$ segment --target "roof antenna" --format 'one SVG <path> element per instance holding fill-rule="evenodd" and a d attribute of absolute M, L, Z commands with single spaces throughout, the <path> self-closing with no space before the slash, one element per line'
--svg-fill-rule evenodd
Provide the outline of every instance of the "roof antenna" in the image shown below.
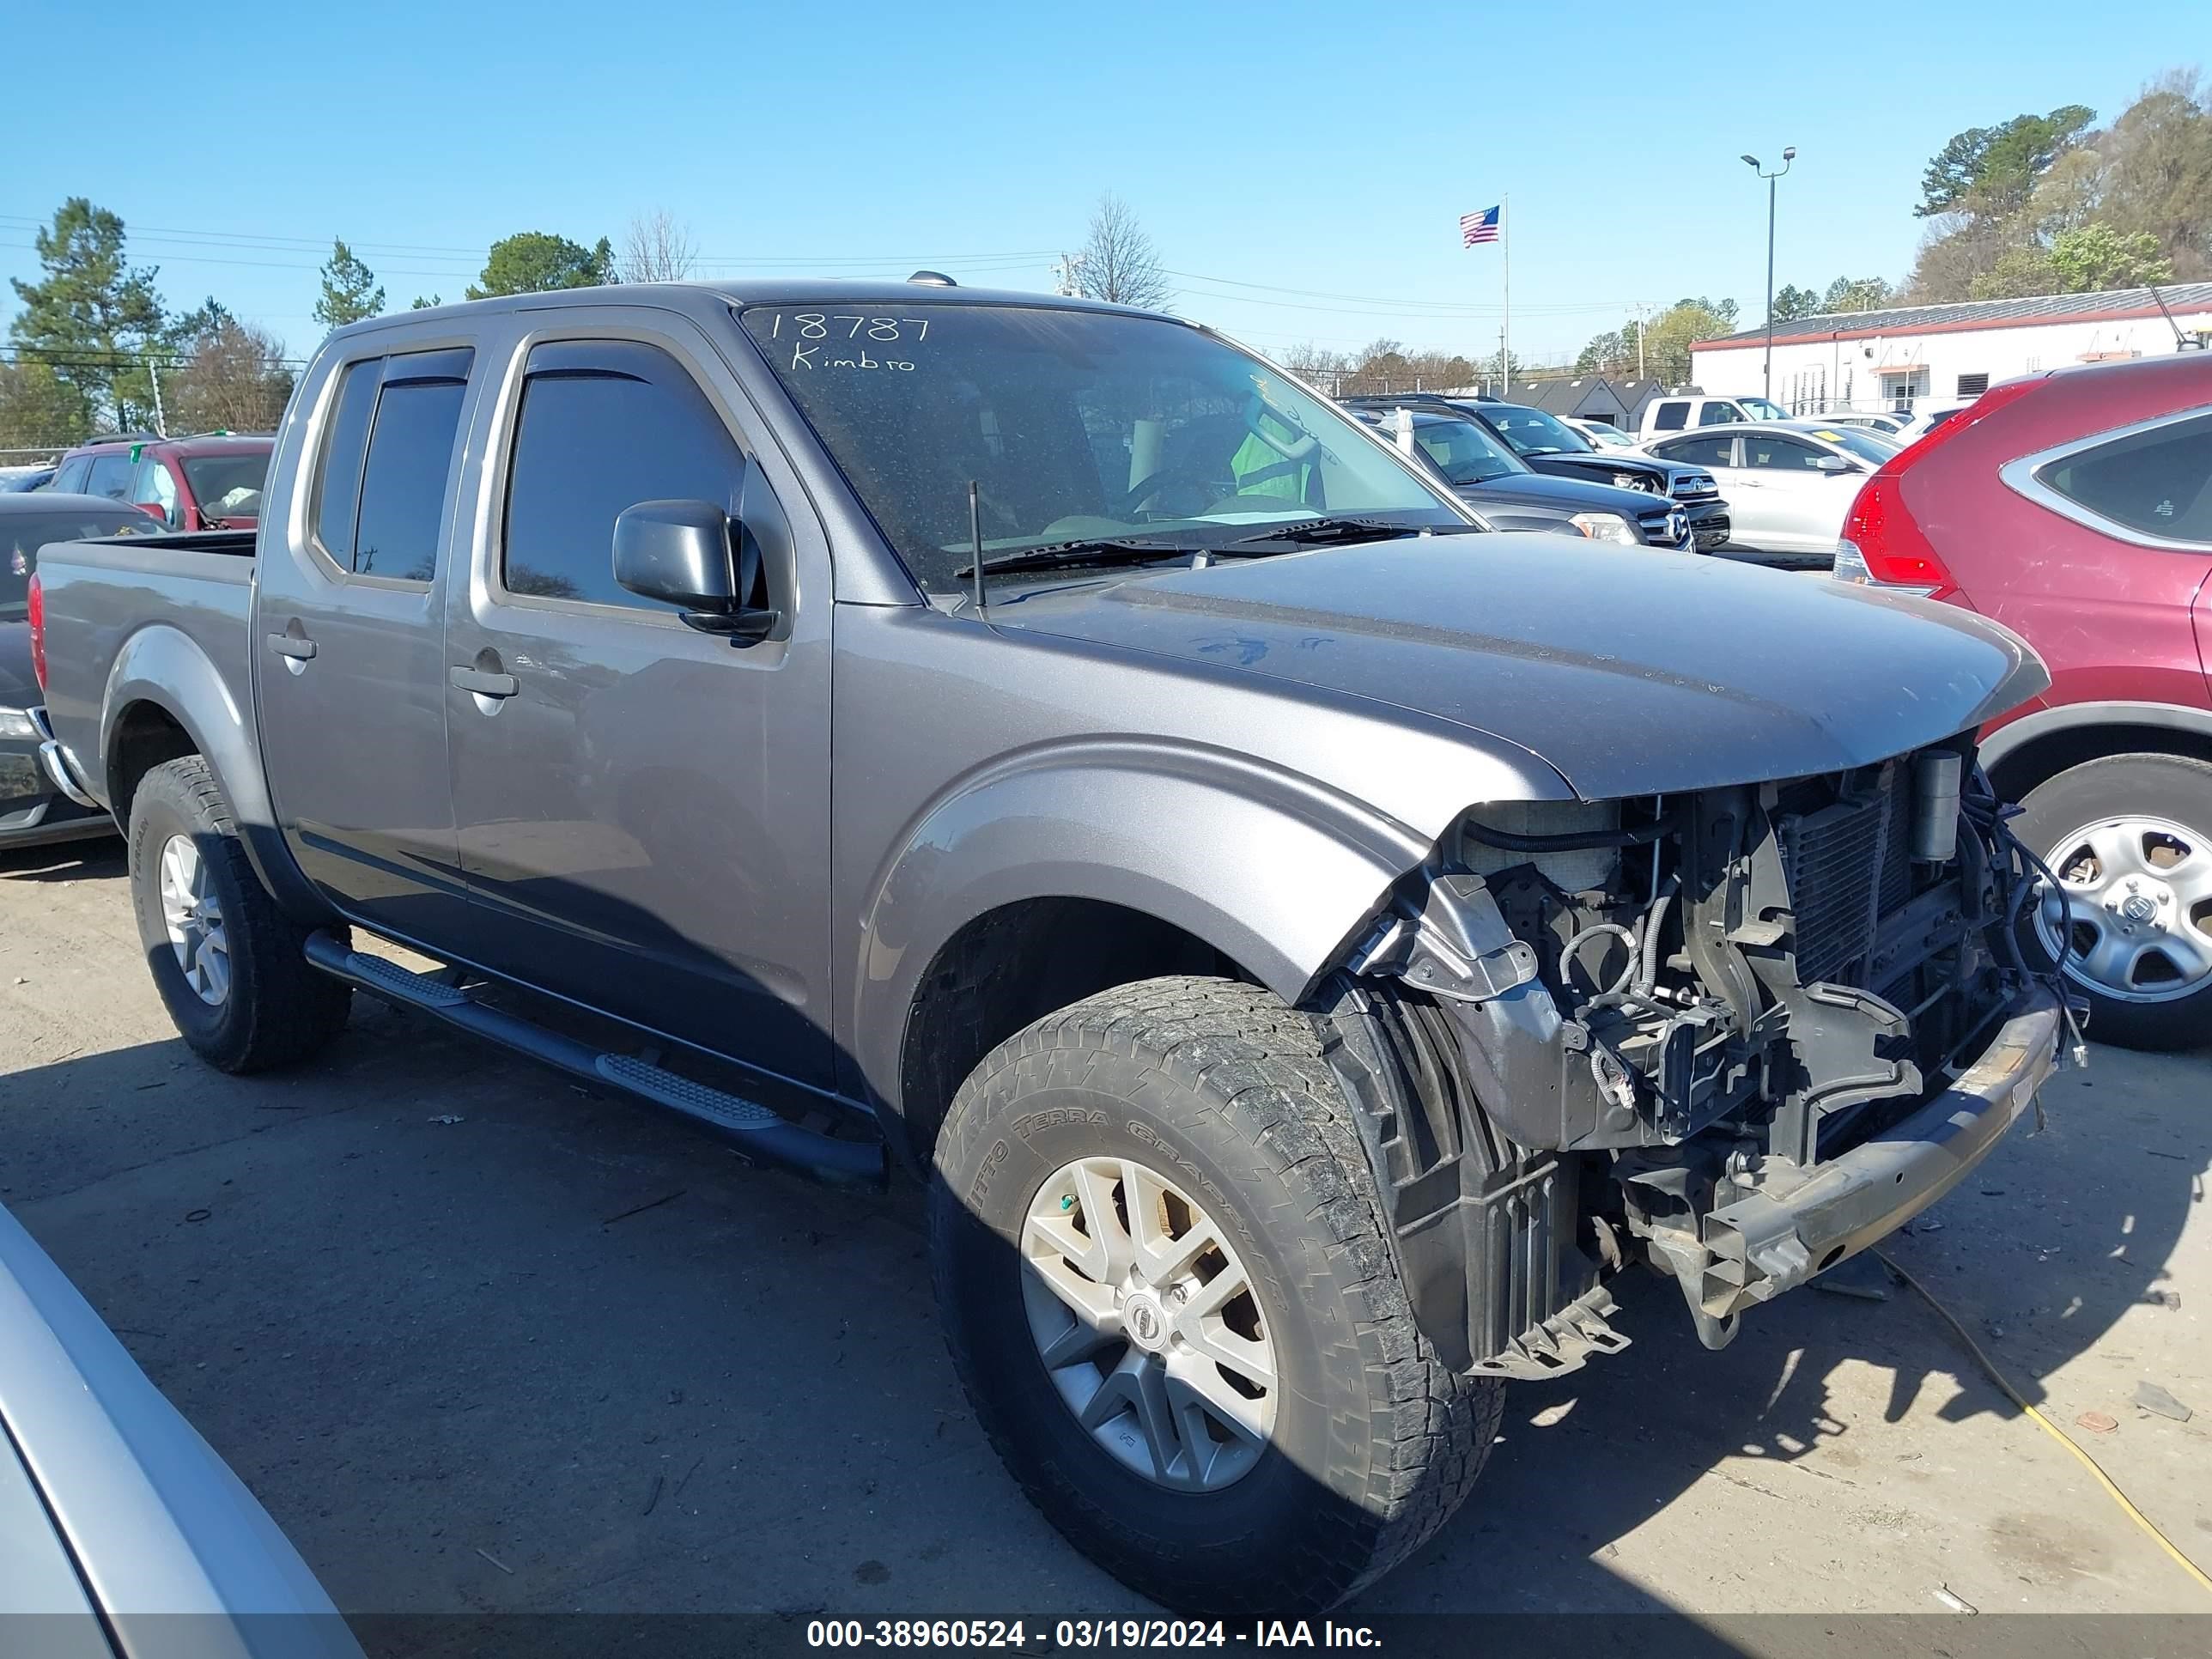
<path fill-rule="evenodd" d="M 983 543 L 981 531 L 978 483 L 971 479 L 967 486 L 970 516 L 974 605 L 979 617 L 985 617 L 986 606 Z"/>
<path fill-rule="evenodd" d="M 2147 282 L 2145 285 L 2175 336 L 2178 351 L 2205 349 L 2205 341 L 2202 334 L 2192 335 L 2185 333 L 2179 326 L 2155 285 Z"/>

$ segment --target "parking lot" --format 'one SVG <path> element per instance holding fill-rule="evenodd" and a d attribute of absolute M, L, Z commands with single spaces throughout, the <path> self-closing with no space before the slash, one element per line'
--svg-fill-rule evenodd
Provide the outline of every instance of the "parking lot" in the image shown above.
<path fill-rule="evenodd" d="M 302 1073 L 234 1080 L 194 1061 L 166 1019 L 140 960 L 116 842 L 0 858 L 0 1197 L 71 1276 L 153 1377 L 255 1492 L 348 1612 L 826 1610 L 853 1613 L 1103 1612 L 1142 1605 L 1069 1549 L 1022 1500 L 972 1423 L 935 1329 L 915 1188 L 855 1201 L 769 1173 L 650 1115 L 359 998 L 349 1032 Z M 1553 1384 L 1518 1386 L 1478 1494 L 1431 1547 L 1360 1600 L 1359 1611 L 1985 1612 L 2197 1611 L 2203 1593 L 1980 1373 L 1933 1311 L 1869 1263 L 1850 1296 L 1805 1291 L 1753 1314 L 1724 1353 L 1698 1350 L 1674 1290 L 1654 1280 L 1624 1317 L 1635 1346 Z M 2212 1136 L 2205 1059 L 2100 1050 L 2045 1091 L 2047 1127 L 2021 1133 L 1891 1249 L 2185 1552 L 2212 1555 L 2212 1228 L 2203 1203 Z M 2181 1422 L 2131 1403 L 2147 1381 L 2197 1409 Z"/>

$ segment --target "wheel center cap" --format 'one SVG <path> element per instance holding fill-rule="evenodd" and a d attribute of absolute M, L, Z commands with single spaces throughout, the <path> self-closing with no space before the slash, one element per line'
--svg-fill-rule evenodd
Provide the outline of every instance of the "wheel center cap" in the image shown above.
<path fill-rule="evenodd" d="M 1123 1328 L 1133 1344 L 1147 1352 L 1159 1352 L 1166 1347 L 1169 1334 L 1168 1319 L 1158 1300 L 1148 1291 L 1132 1292 L 1124 1301 L 1121 1310 Z"/>
<path fill-rule="evenodd" d="M 2130 921 L 2140 924 L 2152 921 L 2157 915 L 2158 905 L 2153 898 L 2142 893 L 2136 893 L 2125 897 L 2120 907 L 2121 914 Z"/>

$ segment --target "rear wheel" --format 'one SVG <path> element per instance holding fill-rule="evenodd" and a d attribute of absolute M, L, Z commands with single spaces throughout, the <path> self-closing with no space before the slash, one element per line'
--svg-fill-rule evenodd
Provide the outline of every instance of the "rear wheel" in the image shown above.
<path fill-rule="evenodd" d="M 2030 943 L 2047 962 L 2066 947 L 2066 975 L 2092 1002 L 2090 1035 L 2126 1046 L 2170 1050 L 2212 1041 L 2212 763 L 2172 755 L 2136 754 L 2100 758 L 2068 769 L 2028 793 L 2013 829 L 2045 860 L 2059 884 L 2063 904 L 2046 899 L 2033 916 Z"/>
<path fill-rule="evenodd" d="M 1025 1492 L 1074 1545 L 1127 1584 L 1178 1611 L 1211 1614 L 1325 1610 L 1372 1581 L 1431 1537 L 1463 1500 L 1494 1439 L 1504 1385 L 1449 1373 L 1420 1339 L 1384 1239 L 1377 1188 L 1312 1023 L 1261 989 L 1229 981 L 1177 976 L 1114 988 L 1039 1021 L 988 1057 L 958 1092 L 939 1141 L 932 1197 L 932 1246 L 949 1345 L 981 1423 Z"/>
<path fill-rule="evenodd" d="M 303 953 L 304 931 L 283 915 L 247 860 L 222 794 L 204 757 L 191 755 L 149 770 L 132 797 L 127 842 L 133 905 L 150 973 L 181 1036 L 204 1059 L 226 1072 L 247 1073 L 291 1064 L 320 1048 L 344 1023 L 350 1000 L 349 988 L 310 967 Z"/>

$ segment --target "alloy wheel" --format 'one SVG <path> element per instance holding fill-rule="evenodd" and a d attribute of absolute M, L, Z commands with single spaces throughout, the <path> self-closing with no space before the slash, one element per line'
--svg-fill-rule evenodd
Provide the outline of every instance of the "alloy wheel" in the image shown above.
<path fill-rule="evenodd" d="M 1249 1273 L 1222 1228 L 1179 1186 L 1133 1158 L 1095 1156 L 1071 1162 L 1047 1178 L 1030 1200 L 1022 1233 L 1022 1289 L 1029 1327 L 1047 1372 L 1077 1421 L 1119 1462 L 1162 1486 L 1186 1492 L 1218 1491 L 1255 1467 L 1273 1431 L 1278 1382 L 1275 1351 Z"/>
<path fill-rule="evenodd" d="M 158 890 L 164 928 L 186 983 L 204 1003 L 218 1006 L 227 1000 L 232 981 L 223 915 L 207 865 L 190 835 L 173 835 L 163 846 L 159 860 Z"/>

